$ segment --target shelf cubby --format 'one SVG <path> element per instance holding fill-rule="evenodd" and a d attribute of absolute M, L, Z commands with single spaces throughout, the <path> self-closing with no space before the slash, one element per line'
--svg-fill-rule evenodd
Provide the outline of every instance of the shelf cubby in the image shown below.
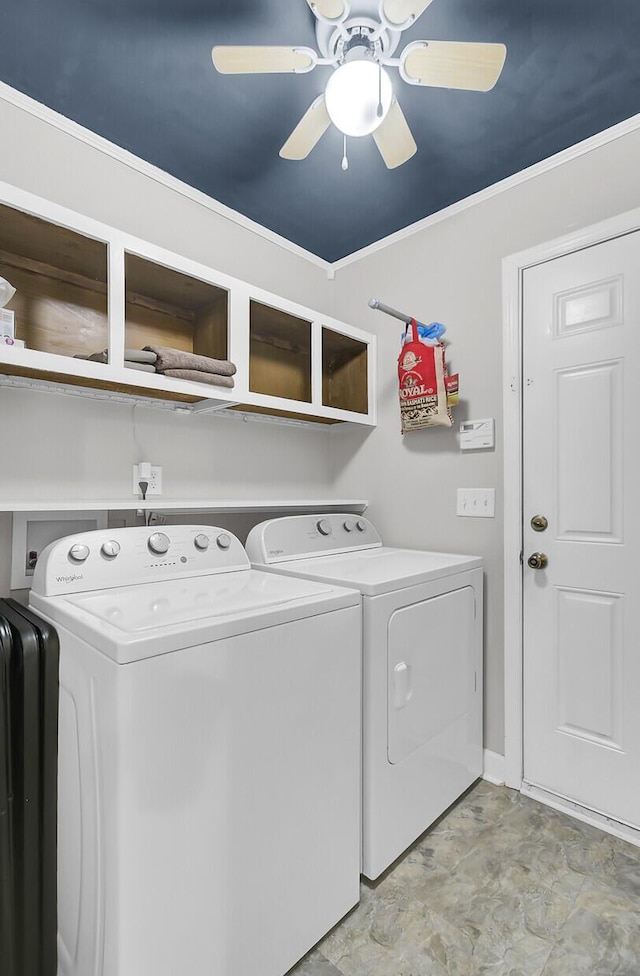
<path fill-rule="evenodd" d="M 0 274 L 15 287 L 16 293 L 6 307 L 15 314 L 15 338 L 24 341 L 26 349 L 68 357 L 85 356 L 106 350 L 108 342 L 107 269 L 107 245 L 16 209 L 0 205 Z"/>
<path fill-rule="evenodd" d="M 251 299 L 250 306 L 249 386 L 250 392 L 280 397 L 296 401 L 310 403 L 312 399 L 311 340 L 311 322 Z"/>
<path fill-rule="evenodd" d="M 140 349 L 147 345 L 160 345 L 217 359 L 228 359 L 228 291 L 211 283 L 198 279 L 130 253 L 125 253 L 125 348 Z"/>
<path fill-rule="evenodd" d="M 368 348 L 366 343 L 323 326 L 322 331 L 322 401 L 324 406 L 366 414 L 369 408 L 368 383 Z"/>

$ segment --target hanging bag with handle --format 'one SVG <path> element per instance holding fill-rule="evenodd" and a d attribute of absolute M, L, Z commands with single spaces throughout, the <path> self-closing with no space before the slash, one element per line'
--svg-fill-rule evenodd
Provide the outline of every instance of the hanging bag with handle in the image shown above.
<path fill-rule="evenodd" d="M 416 320 L 412 319 L 407 325 L 410 336 L 409 341 L 404 342 L 398 360 L 399 392 L 402 433 L 431 426 L 452 426 L 453 420 L 447 404 L 446 364 L 443 344 L 438 342 L 428 345 L 424 341 L 420 341 Z"/>

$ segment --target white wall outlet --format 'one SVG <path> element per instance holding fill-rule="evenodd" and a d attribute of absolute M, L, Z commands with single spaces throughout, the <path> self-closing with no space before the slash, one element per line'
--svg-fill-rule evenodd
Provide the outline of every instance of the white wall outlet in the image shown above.
<path fill-rule="evenodd" d="M 463 516 L 491 518 L 495 517 L 495 490 L 491 488 L 481 489 L 469 489 L 457 488 L 457 507 L 456 512 L 458 516 Z"/>
<path fill-rule="evenodd" d="M 133 477 L 132 490 L 134 495 L 141 497 L 139 485 L 140 480 L 148 480 L 147 496 L 154 495 L 162 495 L 162 466 L 149 465 L 150 473 L 148 477 L 142 478 L 140 471 L 141 468 L 146 471 L 143 465 L 149 462 L 142 462 L 142 464 L 133 464 Z"/>

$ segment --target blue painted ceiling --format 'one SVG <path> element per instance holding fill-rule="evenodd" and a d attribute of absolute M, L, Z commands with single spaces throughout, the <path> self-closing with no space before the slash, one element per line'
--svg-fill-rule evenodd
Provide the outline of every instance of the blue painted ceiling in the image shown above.
<path fill-rule="evenodd" d="M 279 158 L 278 151 L 313 99 L 323 90 L 332 68 L 320 66 L 304 75 L 220 75 L 211 63 L 211 45 L 276 44 L 316 47 L 314 18 L 304 0 L 4 0 L 0 13 L 0 80 L 330 262 L 334 261 L 640 112 L 640 0 L 436 0 L 402 37 L 397 52 L 416 39 L 504 42 L 509 50 L 503 73 L 492 92 L 480 93 L 408 86 L 392 71 L 394 87 L 419 148 L 416 156 L 395 170 L 387 170 L 371 137 L 349 140 L 350 170 L 341 171 L 342 136 L 331 126 L 307 159 L 299 163 Z"/>

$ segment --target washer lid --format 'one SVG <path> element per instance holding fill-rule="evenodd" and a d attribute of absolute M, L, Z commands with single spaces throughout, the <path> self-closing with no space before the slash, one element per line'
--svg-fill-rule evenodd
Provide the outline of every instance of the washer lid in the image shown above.
<path fill-rule="evenodd" d="M 228 573 L 177 580 L 168 580 L 49 598 L 33 594 L 31 600 L 34 608 L 80 637 L 118 663 L 128 663 L 183 648 L 269 627 L 348 606 L 358 606 L 360 593 L 329 585 L 248 569 Z"/>
<path fill-rule="evenodd" d="M 298 576 L 358 588 L 363 595 L 374 596 L 452 575 L 482 566 L 482 557 L 426 551 L 380 547 L 351 552 L 279 562 L 276 569 L 280 573 L 291 573 Z"/>

